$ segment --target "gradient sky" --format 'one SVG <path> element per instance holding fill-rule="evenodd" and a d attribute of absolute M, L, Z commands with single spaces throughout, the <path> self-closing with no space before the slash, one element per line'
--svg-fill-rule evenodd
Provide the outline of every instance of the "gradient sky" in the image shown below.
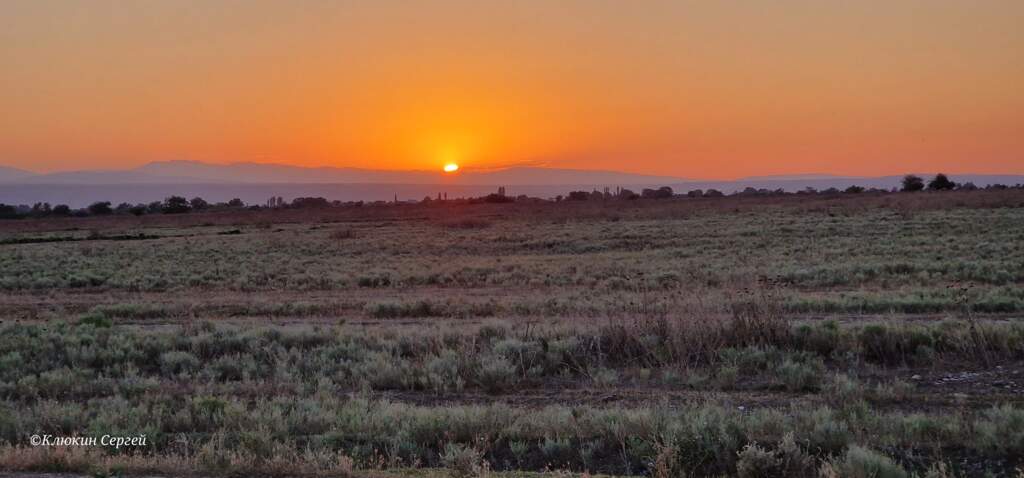
<path fill-rule="evenodd" d="M 154 160 L 191 159 L 218 162 L 250 161 L 395 169 L 438 169 L 450 159 L 469 167 L 488 168 L 525 164 L 726 179 L 751 175 L 810 173 L 875 175 L 930 171 L 1024 174 L 1024 0 L 814 1 L 596 1 L 342 1 L 141 1 L 4 0 L 0 6 L 0 164 L 39 171 L 130 167 Z"/>

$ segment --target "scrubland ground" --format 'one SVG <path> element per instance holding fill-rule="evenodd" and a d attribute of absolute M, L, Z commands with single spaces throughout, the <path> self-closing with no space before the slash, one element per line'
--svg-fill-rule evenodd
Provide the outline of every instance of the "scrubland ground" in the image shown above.
<path fill-rule="evenodd" d="M 1011 190 L 820 197 L 690 199 L 537 204 L 423 205 L 0 222 L 0 471 L 204 475 L 471 475 L 540 472 L 670 476 L 1017 476 L 1024 448 L 1024 193 Z M 147 435 L 148 446 L 125 449 L 30 447 L 30 435 Z"/>

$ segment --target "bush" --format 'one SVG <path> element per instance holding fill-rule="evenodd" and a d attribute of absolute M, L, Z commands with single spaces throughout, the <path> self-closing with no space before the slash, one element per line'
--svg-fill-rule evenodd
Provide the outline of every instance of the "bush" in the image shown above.
<path fill-rule="evenodd" d="M 181 351 L 171 351 L 161 354 L 160 359 L 160 365 L 162 373 L 166 375 L 176 375 L 182 373 L 190 373 L 198 369 L 200 364 L 199 359 L 189 352 Z"/>
<path fill-rule="evenodd" d="M 747 444 L 738 454 L 738 460 L 736 466 L 736 476 L 739 478 L 760 478 L 776 476 L 781 476 L 782 460 L 777 457 L 775 453 L 769 451 L 762 448 L 755 444 Z"/>
<path fill-rule="evenodd" d="M 824 366 L 819 362 L 814 362 L 806 363 L 796 362 L 790 359 L 786 359 L 776 370 L 778 376 L 786 390 L 793 392 L 800 392 L 815 391 L 819 389 L 824 370 Z"/>
<path fill-rule="evenodd" d="M 1008 405 L 1004 405 L 989 410 L 984 414 L 984 419 L 977 424 L 978 446 L 991 452 L 1004 453 L 1016 456 L 1024 456 L 1024 410 L 1018 409 Z"/>
<path fill-rule="evenodd" d="M 909 476 L 906 471 L 887 456 L 853 444 L 847 451 L 841 461 L 834 461 L 825 466 L 832 469 L 840 478 L 905 478 Z"/>
<path fill-rule="evenodd" d="M 482 475 L 487 468 L 483 458 L 483 453 L 472 447 L 454 443 L 447 443 L 440 457 L 443 465 L 452 471 L 455 476 L 461 478 L 468 478 Z"/>
<path fill-rule="evenodd" d="M 79 325 L 90 325 L 97 328 L 108 328 L 112 326 L 113 322 L 111 319 L 100 313 L 88 313 L 81 317 L 78 322 Z"/>
<path fill-rule="evenodd" d="M 848 375 L 841 373 L 837 373 L 833 375 L 826 388 L 825 393 L 833 402 L 841 405 L 858 401 L 863 399 L 864 391 L 864 385 Z"/>
<path fill-rule="evenodd" d="M 480 360 L 480 365 L 476 375 L 477 383 L 487 391 L 491 393 L 497 393 L 506 390 L 515 384 L 518 380 L 516 366 L 508 360 L 503 357 L 495 355 L 484 355 Z"/>
<path fill-rule="evenodd" d="M 782 476 L 789 477 L 805 477 L 816 476 L 815 464 L 816 460 L 800 447 L 797 443 L 792 432 L 787 432 L 780 441 L 777 448 L 777 453 L 780 458 L 783 471 Z"/>
<path fill-rule="evenodd" d="M 107 215 L 112 214 L 113 210 L 111 207 L 111 202 L 107 201 L 101 202 L 95 202 L 88 206 L 88 211 L 90 215 Z"/>
<path fill-rule="evenodd" d="M 928 183 L 928 190 L 952 190 L 956 188 L 956 183 L 948 179 L 948 178 L 945 174 L 939 173 Z"/>
<path fill-rule="evenodd" d="M 421 300 L 413 303 L 380 303 L 368 305 L 367 310 L 370 315 L 375 318 L 414 318 L 444 316 L 445 312 L 444 308 L 436 305 L 430 302 Z"/>
<path fill-rule="evenodd" d="M 209 203 L 200 197 L 193 197 L 189 202 L 191 209 L 196 210 L 203 210 L 209 207 Z"/>
<path fill-rule="evenodd" d="M 914 175 L 906 175 L 902 181 L 902 191 L 907 192 L 911 192 L 920 191 L 924 189 L 924 183 L 923 179 L 918 176 Z"/>
<path fill-rule="evenodd" d="M 166 214 L 176 214 L 185 213 L 190 210 L 190 203 L 186 198 L 179 196 L 172 196 L 167 198 L 166 198 L 161 207 L 161 211 Z"/>

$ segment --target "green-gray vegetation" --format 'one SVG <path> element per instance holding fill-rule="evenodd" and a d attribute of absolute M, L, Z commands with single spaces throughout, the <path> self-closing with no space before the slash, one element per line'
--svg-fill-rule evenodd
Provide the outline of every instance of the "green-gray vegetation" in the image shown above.
<path fill-rule="evenodd" d="M 170 218 L 122 217 L 28 220 L 0 228 L 0 470 L 121 474 L 372 476 L 528 476 L 543 472 L 671 476 L 1014 476 L 1024 454 L 1024 261 L 1024 204 L 1015 191 L 922 193 L 904 196 L 768 201 L 730 199 L 586 204 L 419 206 L 330 211 L 321 216 L 270 212 L 197 213 Z M 29 435 L 146 434 L 148 446 L 121 448 L 30 447 Z"/>

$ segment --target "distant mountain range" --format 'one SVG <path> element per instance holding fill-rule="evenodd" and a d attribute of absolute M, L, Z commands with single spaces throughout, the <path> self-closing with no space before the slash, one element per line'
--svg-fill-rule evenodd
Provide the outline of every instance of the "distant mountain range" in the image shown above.
<path fill-rule="evenodd" d="M 525 185 L 594 184 L 616 184 L 625 185 L 685 182 L 682 178 L 603 171 L 522 167 L 493 170 L 466 170 L 453 174 L 430 171 L 403 171 L 324 167 L 304 167 L 276 164 L 252 163 L 214 164 L 195 161 L 178 160 L 153 162 L 129 170 L 90 170 L 37 174 L 11 168 L 0 169 L 0 182 L 16 182 L 24 184 L 97 184 L 144 183 L 286 183 L 319 184 L 333 183 L 392 184 Z"/>
<path fill-rule="evenodd" d="M 261 204 L 272 195 L 289 199 L 301 196 L 319 196 L 334 200 L 407 200 L 446 194 L 450 197 L 467 197 L 484 195 L 503 185 L 509 194 L 542 197 L 553 197 L 571 191 L 623 187 L 639 190 L 646 187 L 670 186 L 678 192 L 696 189 L 716 189 L 728 193 L 748 188 L 795 191 L 811 187 L 821 190 L 833 187 L 841 189 L 854 185 L 886 189 L 898 187 L 903 176 L 852 177 L 817 174 L 752 177 L 727 181 L 712 181 L 606 171 L 521 167 L 493 170 L 463 170 L 456 174 L 428 171 L 399 171 L 327 167 L 311 168 L 276 164 L 238 163 L 223 165 L 192 161 L 161 161 L 126 170 L 89 170 L 41 174 L 0 166 L 0 204 L 30 204 L 44 202 L 81 207 L 100 200 L 135 203 L 159 200 L 171 195 L 199 196 L 215 203 L 237 197 L 248 203 Z M 972 182 L 977 185 L 1024 183 L 1024 175 L 991 175 L 963 174 L 950 176 L 955 182 Z M 935 173 L 920 173 L 926 179 Z"/>
<path fill-rule="evenodd" d="M 0 183 L 24 180 L 33 176 L 39 176 L 34 173 L 27 171 L 5 166 L 0 166 Z"/>

